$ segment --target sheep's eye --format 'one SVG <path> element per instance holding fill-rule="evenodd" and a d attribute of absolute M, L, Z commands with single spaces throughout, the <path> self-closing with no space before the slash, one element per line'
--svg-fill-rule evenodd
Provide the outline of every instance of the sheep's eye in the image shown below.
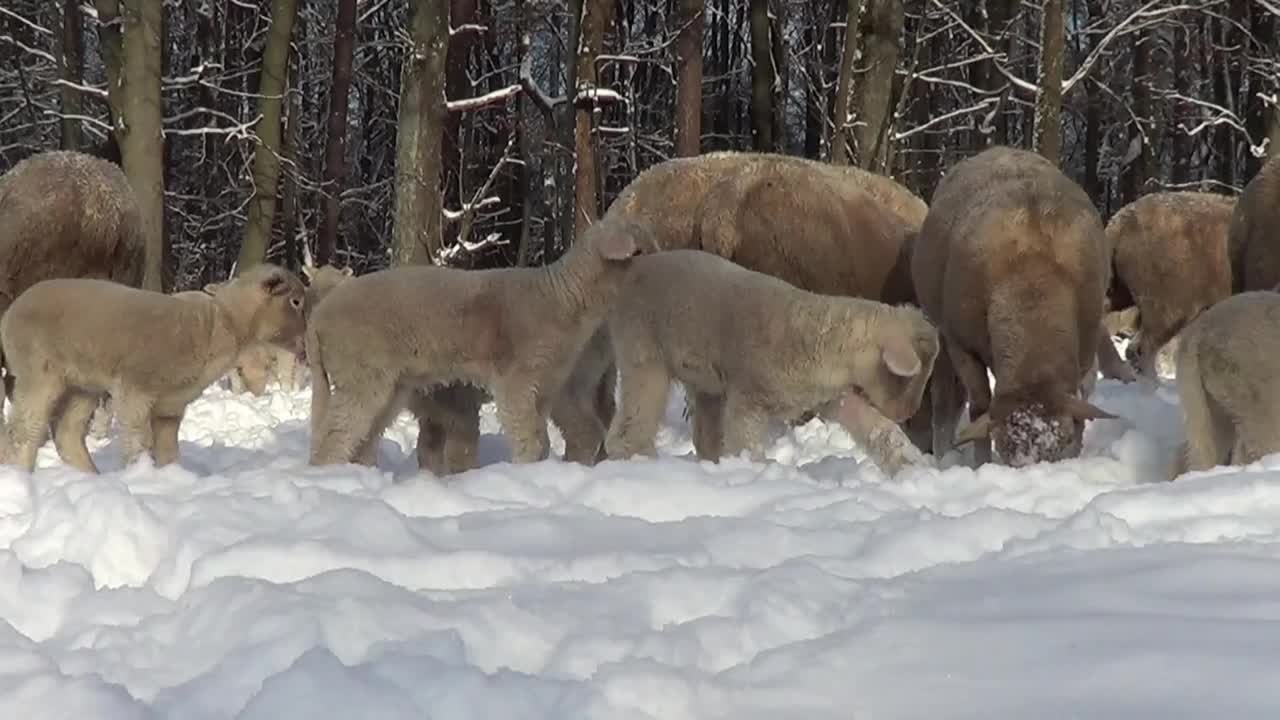
<path fill-rule="evenodd" d="M 303 304 L 303 299 L 295 296 L 295 297 L 290 298 L 290 305 L 295 309 L 301 309 Z"/>

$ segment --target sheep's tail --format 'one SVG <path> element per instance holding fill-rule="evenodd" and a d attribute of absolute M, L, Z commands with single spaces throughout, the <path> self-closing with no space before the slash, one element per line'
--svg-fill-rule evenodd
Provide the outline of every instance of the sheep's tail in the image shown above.
<path fill-rule="evenodd" d="M 1194 332 L 1184 335 L 1176 351 L 1176 383 L 1183 416 L 1186 439 L 1179 449 L 1170 469 L 1169 479 L 1173 479 L 1190 470 L 1212 467 L 1226 461 L 1229 449 L 1224 446 L 1228 438 L 1223 438 L 1210 399 L 1205 390 L 1199 364 L 1199 340 Z"/>
<path fill-rule="evenodd" d="M 310 415 L 312 454 L 314 454 L 322 439 L 323 428 L 331 393 L 330 380 L 323 363 L 322 352 L 318 330 L 315 323 L 308 323 L 305 340 L 306 353 L 311 379 L 311 402 Z"/>

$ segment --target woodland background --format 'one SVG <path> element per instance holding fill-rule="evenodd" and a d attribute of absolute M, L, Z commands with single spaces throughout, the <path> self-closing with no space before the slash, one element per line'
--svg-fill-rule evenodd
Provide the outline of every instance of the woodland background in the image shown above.
<path fill-rule="evenodd" d="M 1091 194 L 1105 218 L 1138 195 L 1172 187 L 1235 192 L 1279 144 L 1280 0 L 163 0 L 5 0 L 0 9 L 0 173 L 31 153 L 59 147 L 85 150 L 120 161 L 140 197 L 148 239 L 148 288 L 188 289 L 264 258 L 296 267 L 305 242 L 317 258 L 366 272 L 399 261 L 479 267 L 549 263 L 644 168 L 671 157 L 723 149 L 758 149 L 861 165 L 894 176 L 927 200 L 945 168 L 993 142 L 1033 148 L 1054 159 Z"/>

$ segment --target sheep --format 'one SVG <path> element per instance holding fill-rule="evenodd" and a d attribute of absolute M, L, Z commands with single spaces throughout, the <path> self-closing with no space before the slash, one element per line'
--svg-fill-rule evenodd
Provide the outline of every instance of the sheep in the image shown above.
<path fill-rule="evenodd" d="M 992 435 L 1002 460 L 1014 466 L 1078 456 L 1085 420 L 1114 417 L 1078 396 L 1082 383 L 1092 380 L 1110 267 L 1102 221 L 1088 196 L 1050 161 L 1032 152 L 996 146 L 958 162 L 940 181 L 912 254 L 912 277 L 922 309 L 938 325 L 944 343 L 933 376 L 933 451 L 940 460 L 955 442 L 977 441 L 975 458 L 979 464 L 990 460 Z M 953 438 L 960 409 L 958 378 L 968 396 L 972 423 Z M 994 398 L 987 376 L 988 367 L 995 378 Z"/>
<path fill-rule="evenodd" d="M 13 413 L 7 428 L 3 459 L 30 472 L 53 419 L 56 450 L 64 462 L 87 473 L 97 473 L 84 442 L 89 420 L 103 393 L 112 395 L 126 466 L 149 450 L 158 466 L 178 460 L 177 433 L 186 406 L 232 366 L 240 354 L 256 342 L 270 342 L 300 352 L 304 323 L 305 288 L 295 275 L 274 265 L 262 264 L 211 290 L 213 294 L 189 293 L 171 296 L 97 279 L 57 279 L 38 282 L 16 299 L 0 321 L 0 337 L 17 376 Z"/>
<path fill-rule="evenodd" d="M 120 168 L 106 160 L 75 151 L 47 151 L 25 158 L 0 177 L 0 316 L 21 293 L 40 281 L 56 278 L 101 278 L 136 287 L 142 282 L 144 244 L 141 232 L 141 217 L 134 191 Z M 6 396 L 12 391 L 14 380 L 11 370 L 5 378 Z M 6 398 L 0 395 L 0 412 Z M 0 352 L 0 367 L 6 365 Z"/>
<path fill-rule="evenodd" d="M 807 410 L 821 407 L 848 390 L 857 391 L 890 420 L 901 422 L 916 412 L 938 349 L 938 334 L 917 307 L 896 307 L 870 300 L 812 293 L 765 274 L 749 270 L 711 253 L 677 249 L 635 259 L 607 323 L 621 380 L 620 402 L 605 443 L 609 459 L 655 454 L 654 440 L 672 380 L 682 383 L 692 400 L 694 445 L 699 459 L 715 460 L 747 450 L 753 459 L 763 458 L 760 442 L 769 418 L 790 419 Z"/>
<path fill-rule="evenodd" d="M 713 185 L 703 200 L 693 230 L 697 247 L 812 292 L 865 298 L 894 304 L 915 302 L 909 267 L 911 243 L 927 212 L 926 204 L 892 179 L 861 170 L 779 156 L 765 156 Z M 908 432 L 919 447 L 928 449 L 929 415 L 927 405 L 907 422 Z"/>
<path fill-rule="evenodd" d="M 650 230 L 642 223 L 624 220 L 603 220 L 593 225 L 558 261 L 546 267 L 473 270 L 418 266 L 398 267 L 358 277 L 335 288 L 315 309 L 308 324 L 306 346 L 312 374 L 312 464 L 323 465 L 369 457 L 367 445 L 377 439 L 413 390 L 460 382 L 483 388 L 494 396 L 500 421 L 511 442 L 514 463 L 543 460 L 549 454 L 546 421 L 549 409 L 569 378 L 577 357 L 602 323 L 633 256 L 656 249 Z"/>
<path fill-rule="evenodd" d="M 1182 407 L 1186 439 L 1175 459 L 1171 478 L 1189 471 L 1201 471 L 1225 464 L 1239 465 L 1254 462 L 1267 454 L 1280 451 L 1280 405 L 1272 385 L 1280 375 L 1280 294 L 1266 290 L 1236 294 L 1209 307 L 1183 329 L 1176 355 L 1176 384 Z"/>
<path fill-rule="evenodd" d="M 1156 360 L 1159 350 L 1202 310 L 1231 295 L 1232 277 L 1227 251 L 1227 236 L 1235 201 L 1233 197 L 1203 192 L 1163 192 L 1146 195 L 1121 209 L 1106 226 L 1107 241 L 1113 252 L 1113 276 L 1109 296 L 1112 313 L 1136 306 L 1138 333 L 1128 348 L 1130 361 L 1136 365 L 1141 376 L 1151 382 L 1157 381 Z"/>
<path fill-rule="evenodd" d="M 1232 272 L 1232 293 L 1256 290 L 1267 290 L 1280 283 L 1280 222 L 1280 155 L 1274 153 L 1257 174 L 1247 183 L 1237 200 L 1229 227 L 1228 250 Z"/>

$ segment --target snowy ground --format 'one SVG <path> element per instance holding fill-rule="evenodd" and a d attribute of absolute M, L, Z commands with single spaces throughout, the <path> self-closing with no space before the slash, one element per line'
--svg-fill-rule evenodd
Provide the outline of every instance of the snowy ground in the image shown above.
<path fill-rule="evenodd" d="M 96 453 L 105 475 L 92 478 L 58 467 L 48 447 L 34 477 L 0 468 L 0 669 L 0 718 L 349 719 L 687 718 L 929 720 L 1275 718 L 1280 710 L 1280 454 L 1248 468 L 1191 475 L 1173 483 L 1153 483 L 1182 434 L 1172 384 L 1152 392 L 1103 380 L 1093 400 L 1126 419 L 1090 424 L 1082 459 L 1015 471 L 1007 468 L 908 470 L 891 479 L 866 462 L 843 431 L 817 422 L 776 435 L 767 465 L 728 460 L 717 467 L 682 458 L 691 445 L 674 398 L 657 461 L 609 462 L 593 469 L 553 461 L 518 468 L 505 464 L 506 448 L 487 407 L 481 469 L 444 482 L 412 471 L 413 428 L 403 420 L 383 440 L 380 470 L 305 466 L 307 396 L 235 397 L 215 388 L 193 407 L 183 427 L 182 468 L 120 470 L 113 443 Z"/>

